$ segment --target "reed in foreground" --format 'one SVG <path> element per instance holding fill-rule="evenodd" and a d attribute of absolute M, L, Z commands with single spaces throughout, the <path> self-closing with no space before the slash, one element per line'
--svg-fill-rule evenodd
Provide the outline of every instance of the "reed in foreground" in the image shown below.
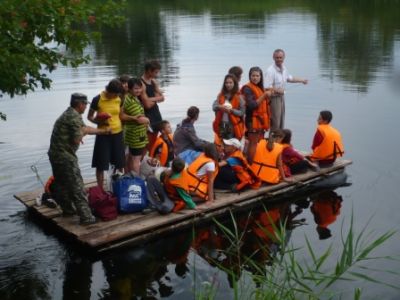
<path fill-rule="evenodd" d="M 353 286 L 363 281 L 369 282 L 395 289 L 400 291 L 400 288 L 380 280 L 380 276 L 385 273 L 398 277 L 400 273 L 390 270 L 373 269 L 370 265 L 372 261 L 381 260 L 394 260 L 398 261 L 397 257 L 391 256 L 376 257 L 372 255 L 376 250 L 395 235 L 396 231 L 389 231 L 377 236 L 368 230 L 368 222 L 359 233 L 355 233 L 353 215 L 347 229 L 342 222 L 341 244 L 337 245 L 330 244 L 322 254 L 317 254 L 306 235 L 303 248 L 296 248 L 288 241 L 292 228 L 287 219 L 278 222 L 265 210 L 271 225 L 268 229 L 264 224 L 257 224 L 259 232 L 264 234 L 265 238 L 255 250 L 249 251 L 245 233 L 249 231 L 248 227 L 238 223 L 232 213 L 231 218 L 232 224 L 229 226 L 214 219 L 218 229 L 222 232 L 230 247 L 221 250 L 221 255 L 235 259 L 235 267 L 224 265 L 218 260 L 212 261 L 216 266 L 228 274 L 231 279 L 234 299 L 266 299 L 270 300 L 293 299 L 341 299 L 345 294 L 347 300 L 352 293 L 354 299 L 361 299 L 362 288 Z M 218 287 L 217 279 L 210 282 L 203 282 L 201 286 L 195 289 L 195 299 L 217 299 Z M 341 289 L 338 282 L 352 282 L 351 291 L 346 288 Z M 248 219 L 250 223 L 252 218 L 250 213 Z M 243 272 L 236 272 L 239 267 Z M 260 256 L 264 258 L 260 261 Z"/>

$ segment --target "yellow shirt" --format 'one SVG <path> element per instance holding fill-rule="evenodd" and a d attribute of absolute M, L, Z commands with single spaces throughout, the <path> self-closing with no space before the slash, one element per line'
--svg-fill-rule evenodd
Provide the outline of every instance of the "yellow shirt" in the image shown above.
<path fill-rule="evenodd" d="M 112 134 L 116 134 L 122 131 L 122 125 L 121 121 L 119 117 L 121 105 L 121 100 L 119 96 L 118 96 L 114 98 L 106 98 L 105 93 L 104 91 L 100 93 L 100 98 L 98 104 L 98 108 L 97 113 L 107 113 L 111 115 L 111 118 L 108 119 L 108 125 L 106 124 L 100 124 L 99 123 L 98 128 L 104 129 L 103 128 L 111 127 Z"/>

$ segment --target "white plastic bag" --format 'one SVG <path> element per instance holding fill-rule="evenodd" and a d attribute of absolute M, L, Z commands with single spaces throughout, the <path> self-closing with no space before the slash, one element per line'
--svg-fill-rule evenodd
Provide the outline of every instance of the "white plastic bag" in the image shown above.
<path fill-rule="evenodd" d="M 140 175 L 146 178 L 151 175 L 154 175 L 155 170 L 159 167 L 160 167 L 160 164 L 158 160 L 154 158 L 152 158 L 147 155 L 145 155 L 141 162 L 140 169 Z"/>

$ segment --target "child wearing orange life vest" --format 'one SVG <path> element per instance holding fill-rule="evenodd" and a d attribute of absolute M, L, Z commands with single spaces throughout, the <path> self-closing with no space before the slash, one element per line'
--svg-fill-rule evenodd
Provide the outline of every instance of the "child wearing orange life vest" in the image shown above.
<path fill-rule="evenodd" d="M 236 138 L 241 140 L 244 135 L 244 120 L 245 108 L 244 101 L 240 93 L 237 78 L 232 74 L 227 74 L 224 79 L 224 82 L 221 90 L 217 98 L 212 105 L 213 110 L 215 113 L 215 119 L 212 125 L 215 133 L 220 138 L 225 139 Z"/>
<path fill-rule="evenodd" d="M 211 202 L 214 200 L 214 189 L 213 187 L 215 178 L 218 173 L 218 153 L 214 144 L 208 143 L 204 148 L 204 153 L 202 153 L 187 167 L 189 189 L 191 194 L 201 198 L 206 201 Z"/>
<path fill-rule="evenodd" d="M 246 152 L 248 161 L 251 162 L 251 160 L 254 155 L 256 146 L 259 140 L 263 138 L 265 132 L 270 128 L 269 98 L 272 94 L 272 90 L 264 90 L 263 73 L 260 67 L 252 67 L 249 71 L 249 81 L 240 89 L 245 101 L 246 110 L 245 115 L 246 137 L 248 143 Z"/>
<path fill-rule="evenodd" d="M 174 212 L 184 209 L 186 206 L 192 209 L 196 209 L 196 205 L 193 201 L 189 193 L 189 189 L 186 170 L 185 167 L 185 162 L 181 159 L 177 157 L 172 161 L 171 170 L 170 174 L 166 174 L 162 181 L 163 181 L 165 189 L 169 198 L 175 202 Z"/>
<path fill-rule="evenodd" d="M 225 189 L 230 189 L 235 192 L 239 191 L 246 187 L 257 188 L 261 185 L 261 182 L 251 169 L 246 159 L 240 149 L 241 148 L 241 144 L 239 140 L 235 138 L 225 139 L 223 141 L 225 157 L 225 160 L 221 161 L 219 164 L 220 169 L 214 183 L 214 188 Z"/>
<path fill-rule="evenodd" d="M 312 161 L 316 161 L 321 166 L 328 166 L 334 163 L 337 157 L 341 157 L 344 153 L 344 149 L 340 132 L 336 129 L 330 125 L 332 118 L 332 113 L 326 110 L 320 112 L 317 122 L 318 122 L 318 127 L 314 137 L 312 147 L 313 153 L 309 156 Z"/>
<path fill-rule="evenodd" d="M 174 148 L 173 141 L 172 130 L 171 126 L 169 122 L 165 120 L 160 122 L 158 127 L 160 131 L 160 135 L 157 138 L 150 150 L 149 156 L 158 159 L 160 165 L 166 167 L 170 165 L 175 156 L 174 153 Z"/>
<path fill-rule="evenodd" d="M 291 178 L 286 178 L 283 168 L 282 156 L 283 146 L 280 144 L 275 142 L 270 132 L 269 138 L 260 140 L 257 144 L 255 154 L 252 160 L 250 167 L 255 174 L 264 182 L 270 184 L 276 184 L 282 182 L 280 181 L 292 182 Z"/>
<path fill-rule="evenodd" d="M 274 132 L 274 138 L 277 142 L 283 146 L 282 157 L 283 167 L 285 174 L 285 176 L 289 177 L 292 175 L 306 172 L 307 170 L 312 169 L 314 170 L 318 168 L 316 164 L 309 161 L 292 146 L 291 143 L 292 132 L 288 129 L 279 129 Z"/>

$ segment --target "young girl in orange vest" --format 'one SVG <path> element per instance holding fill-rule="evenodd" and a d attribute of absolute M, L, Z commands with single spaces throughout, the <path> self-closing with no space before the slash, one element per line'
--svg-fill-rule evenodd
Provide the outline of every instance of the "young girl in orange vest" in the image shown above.
<path fill-rule="evenodd" d="M 276 184 L 282 182 L 280 181 L 292 182 L 291 178 L 286 178 L 283 167 L 282 156 L 283 146 L 276 142 L 275 143 L 271 133 L 269 139 L 263 139 L 259 141 L 256 147 L 256 151 L 251 163 L 250 167 L 255 174 L 264 182 L 270 184 Z"/>
<path fill-rule="evenodd" d="M 249 82 L 242 87 L 241 92 L 245 100 L 246 110 L 245 123 L 247 131 L 246 132 L 246 136 L 248 144 L 246 150 L 248 162 L 250 162 L 254 155 L 256 147 L 258 141 L 264 137 L 264 133 L 270 128 L 269 107 L 269 97 L 271 96 L 272 90 L 264 90 L 263 79 L 263 71 L 258 67 L 252 67 L 249 72 Z"/>
<path fill-rule="evenodd" d="M 225 139 L 236 138 L 240 141 L 244 134 L 244 119 L 245 107 L 244 102 L 239 92 L 238 82 L 236 77 L 232 74 L 229 74 L 225 76 L 222 89 L 217 98 L 214 102 L 212 107 L 214 112 L 216 113 L 214 122 L 213 123 L 213 129 L 216 135 L 221 139 Z"/>
<path fill-rule="evenodd" d="M 289 177 L 294 174 L 303 173 L 310 169 L 316 170 L 318 166 L 308 160 L 294 148 L 291 144 L 291 140 L 292 134 L 291 130 L 287 129 L 277 129 L 274 134 L 274 139 L 283 146 L 282 157 L 283 167 L 285 172 L 285 176 Z"/>

